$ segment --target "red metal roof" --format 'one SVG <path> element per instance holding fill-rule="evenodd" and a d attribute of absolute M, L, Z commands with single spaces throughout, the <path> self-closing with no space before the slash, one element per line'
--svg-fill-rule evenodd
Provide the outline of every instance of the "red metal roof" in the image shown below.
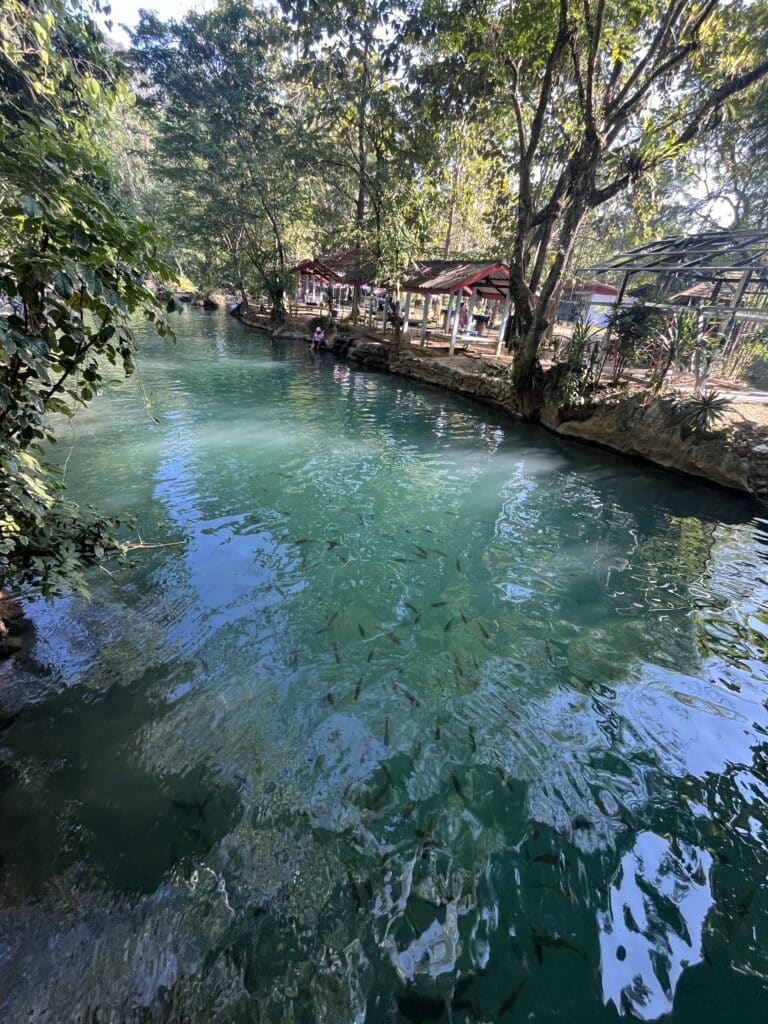
<path fill-rule="evenodd" d="M 509 268 L 503 262 L 458 260 L 442 260 L 419 261 L 420 270 L 403 282 L 403 289 L 407 292 L 423 294 L 455 294 L 460 291 L 470 295 L 473 287 L 477 287 L 479 294 L 487 290 L 493 294 L 483 297 L 493 297 L 500 292 L 505 296 L 508 289 Z"/>

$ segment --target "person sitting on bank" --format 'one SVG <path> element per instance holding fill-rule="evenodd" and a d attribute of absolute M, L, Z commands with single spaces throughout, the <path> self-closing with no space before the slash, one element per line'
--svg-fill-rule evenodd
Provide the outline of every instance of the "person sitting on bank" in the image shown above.
<path fill-rule="evenodd" d="M 325 333 L 321 325 L 318 325 L 315 329 L 312 340 L 312 348 L 316 350 L 320 348 L 320 346 L 325 344 Z"/>

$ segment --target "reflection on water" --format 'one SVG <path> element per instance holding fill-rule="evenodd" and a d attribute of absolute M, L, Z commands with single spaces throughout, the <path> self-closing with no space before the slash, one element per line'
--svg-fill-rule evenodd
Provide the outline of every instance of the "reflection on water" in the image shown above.
<path fill-rule="evenodd" d="M 31 609 L 36 633 L 30 652 L 0 666 L 0 701 L 13 720 L 0 739 L 0 1018 L 4 1021 L 561 1021 L 583 1024 L 627 1018 L 684 1021 L 761 1020 L 768 980 L 765 829 L 768 780 L 764 523 L 738 498 L 558 440 L 458 400 L 248 334 L 224 316 L 186 311 L 175 350 L 150 341 L 142 376 L 156 422 L 148 418 L 138 387 L 117 388 L 77 418 L 67 480 L 86 500 L 135 517 L 143 538 L 182 539 L 183 547 L 143 552 L 111 577 L 94 573 L 92 603 L 71 598 Z"/>

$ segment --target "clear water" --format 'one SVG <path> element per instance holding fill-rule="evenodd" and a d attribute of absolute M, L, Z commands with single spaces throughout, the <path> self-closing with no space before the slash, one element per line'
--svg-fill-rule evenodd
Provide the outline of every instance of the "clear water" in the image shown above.
<path fill-rule="evenodd" d="M 137 381 L 113 389 L 60 435 L 69 484 L 91 503 L 135 516 L 145 540 L 184 540 L 183 546 L 137 553 L 128 566 L 92 575 L 93 602 L 73 598 L 31 608 L 31 648 L 0 668 L 0 696 L 6 712 L 21 711 L 0 736 L 0 1018 L 5 1022 L 234 1022 L 523 1021 L 598 1024 L 624 1016 L 681 1023 L 765 1020 L 768 970 L 766 637 L 765 531 L 749 505 L 735 497 L 511 423 L 490 410 L 248 333 L 223 315 L 189 311 L 181 316 L 177 348 L 149 341 L 141 378 L 152 419 Z"/>

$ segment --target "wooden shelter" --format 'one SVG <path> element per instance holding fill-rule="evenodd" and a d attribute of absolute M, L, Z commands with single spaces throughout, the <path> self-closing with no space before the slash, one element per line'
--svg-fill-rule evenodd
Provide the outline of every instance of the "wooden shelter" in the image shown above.
<path fill-rule="evenodd" d="M 510 306 L 509 283 L 509 269 L 507 264 L 497 261 L 483 261 L 455 259 L 419 260 L 418 270 L 403 282 L 402 288 L 406 295 L 404 316 L 407 324 L 412 294 L 419 294 L 425 297 L 422 317 L 421 336 L 422 344 L 426 342 L 427 327 L 431 298 L 435 295 L 449 295 L 447 322 L 451 325 L 449 354 L 453 356 L 459 328 L 459 305 L 465 297 L 469 297 L 468 322 L 472 319 L 475 305 L 478 299 L 503 302 L 502 324 L 499 337 L 501 344 Z"/>

